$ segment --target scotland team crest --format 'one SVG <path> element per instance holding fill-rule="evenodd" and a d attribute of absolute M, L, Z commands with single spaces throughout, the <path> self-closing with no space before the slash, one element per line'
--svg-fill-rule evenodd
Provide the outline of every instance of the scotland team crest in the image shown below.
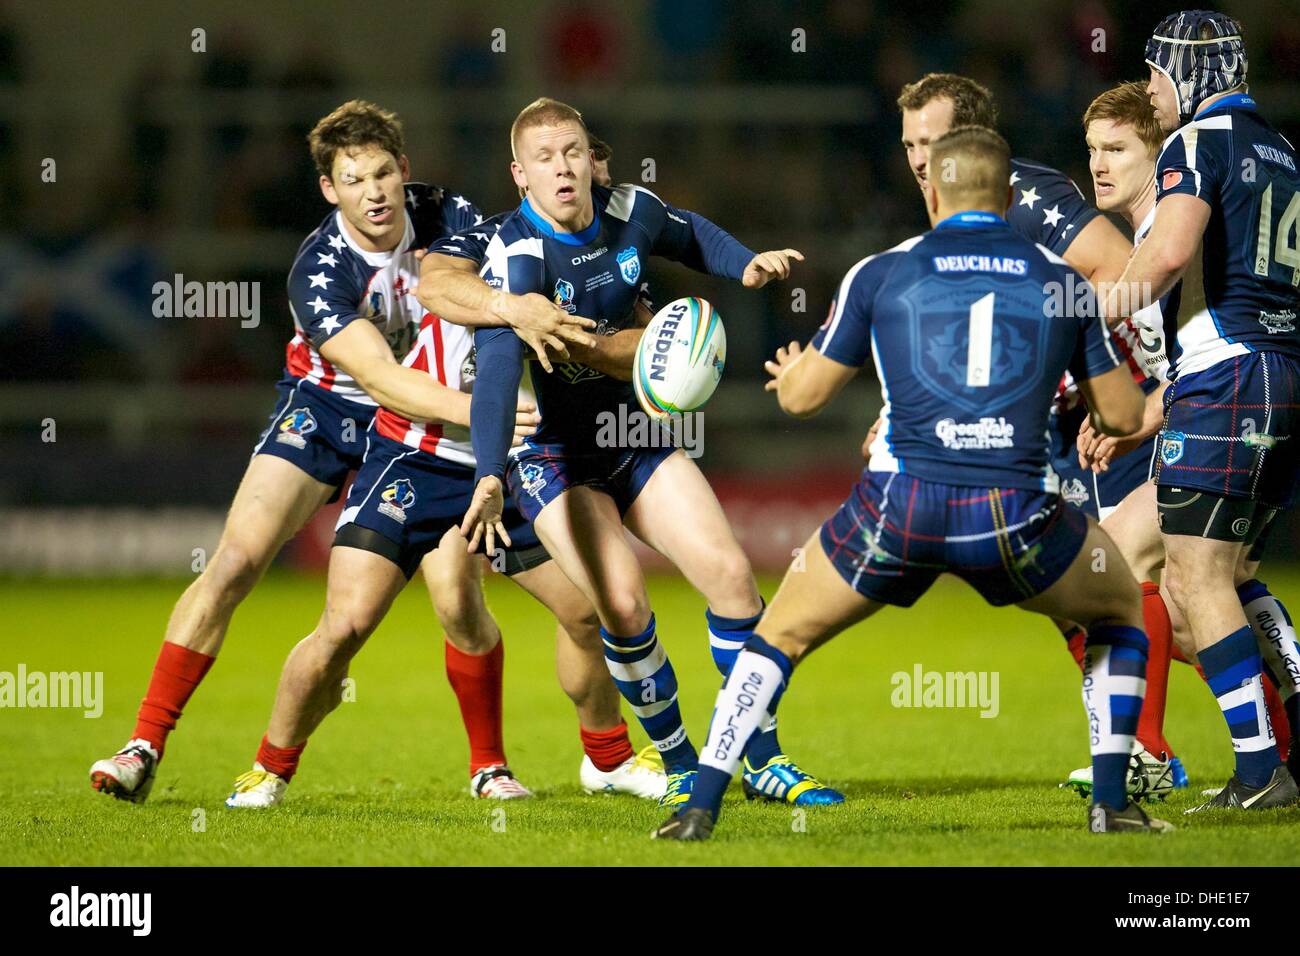
<path fill-rule="evenodd" d="M 1185 434 L 1177 431 L 1166 431 L 1161 433 L 1159 450 L 1161 463 L 1169 467 L 1183 458 L 1185 448 Z"/>
<path fill-rule="evenodd" d="M 317 429 L 317 423 L 310 409 L 306 407 L 302 407 L 293 410 L 281 421 L 276 439 L 278 443 L 288 444 L 301 450 L 305 448 L 306 442 L 306 436 L 313 432 Z"/>
<path fill-rule="evenodd" d="M 635 247 L 629 247 L 617 253 L 616 258 L 623 280 L 630 285 L 635 285 L 641 273 L 641 269 L 638 252 Z"/>
<path fill-rule="evenodd" d="M 378 509 L 381 513 L 401 523 L 405 523 L 406 517 L 405 510 L 413 505 L 416 500 L 416 495 L 409 479 L 396 479 L 388 485 L 381 494 L 381 502 Z"/>
<path fill-rule="evenodd" d="M 557 279 L 554 289 L 553 298 L 554 303 L 567 312 L 571 314 L 575 312 L 576 308 L 573 302 L 574 290 L 572 283 L 563 279 Z"/>

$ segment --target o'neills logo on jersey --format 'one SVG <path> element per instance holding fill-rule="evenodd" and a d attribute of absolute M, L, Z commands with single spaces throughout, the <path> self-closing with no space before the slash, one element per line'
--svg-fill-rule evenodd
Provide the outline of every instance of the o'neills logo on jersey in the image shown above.
<path fill-rule="evenodd" d="M 571 259 L 571 264 L 576 266 L 593 260 L 600 257 L 608 251 L 608 246 L 603 246 L 598 249 L 588 253 L 584 253 Z"/>
<path fill-rule="evenodd" d="M 940 420 L 935 427 L 936 435 L 946 448 L 958 450 L 977 450 L 1011 448 L 1014 444 L 1014 425 L 1001 418 L 984 417 L 977 422 L 963 423 L 947 418 Z"/>

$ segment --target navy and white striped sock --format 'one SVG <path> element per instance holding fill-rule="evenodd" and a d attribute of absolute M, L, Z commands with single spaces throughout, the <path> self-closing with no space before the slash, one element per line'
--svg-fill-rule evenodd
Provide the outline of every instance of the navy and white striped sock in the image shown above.
<path fill-rule="evenodd" d="M 724 793 L 739 765 L 741 757 L 749 740 L 775 711 L 792 672 L 792 664 L 785 654 L 754 633 L 739 653 L 717 698 L 704 751 L 700 758 L 700 770 L 688 807 L 708 809 L 717 818 Z"/>
<path fill-rule="evenodd" d="M 716 666 L 724 678 L 728 676 L 736 658 L 750 637 L 762 616 L 763 610 L 761 606 L 759 613 L 747 618 L 729 618 L 718 615 L 708 608 L 705 613 L 709 632 L 711 652 Z M 782 752 L 777 735 L 777 722 L 775 716 L 770 716 L 751 739 L 744 753 L 749 765 L 755 769 L 760 769 Z"/>
<path fill-rule="evenodd" d="M 1249 787 L 1263 787 L 1280 763 L 1263 695 L 1261 653 L 1252 627 L 1246 625 L 1209 647 L 1199 651 L 1198 656 L 1208 684 L 1215 695 L 1228 723 L 1236 760 L 1236 776 Z"/>
<path fill-rule="evenodd" d="M 1145 690 L 1145 676 L 1148 642 L 1142 630 L 1132 626 L 1107 624 L 1095 626 L 1088 632 L 1083 668 L 1083 702 L 1088 716 L 1093 773 L 1093 800 L 1119 810 L 1127 804 L 1126 775 Z"/>
<path fill-rule="evenodd" d="M 677 700 L 677 680 L 669 658 L 657 639 L 655 618 L 652 614 L 649 624 L 641 634 L 628 637 L 613 635 L 602 626 L 600 632 L 603 642 L 607 666 L 621 694 L 631 707 L 647 734 L 661 754 L 668 774 L 696 770 L 698 762 L 697 754 L 687 735 Z"/>
<path fill-rule="evenodd" d="M 1239 586 L 1237 592 L 1247 619 L 1255 635 L 1263 660 L 1277 687 L 1285 708 L 1293 740 L 1300 736 L 1300 650 L 1294 626 L 1286 609 L 1261 580 L 1253 579 Z"/>

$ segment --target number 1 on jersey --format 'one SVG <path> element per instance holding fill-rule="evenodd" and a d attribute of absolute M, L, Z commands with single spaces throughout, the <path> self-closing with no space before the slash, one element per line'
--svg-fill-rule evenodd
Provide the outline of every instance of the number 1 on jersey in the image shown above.
<path fill-rule="evenodd" d="M 969 314 L 969 333 L 966 387 L 987 387 L 990 383 L 994 301 L 995 293 L 991 292 L 972 303 Z"/>

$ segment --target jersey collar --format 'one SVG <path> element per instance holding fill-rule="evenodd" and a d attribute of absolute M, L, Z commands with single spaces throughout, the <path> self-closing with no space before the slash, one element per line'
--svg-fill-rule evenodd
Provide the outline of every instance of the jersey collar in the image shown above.
<path fill-rule="evenodd" d="M 576 233 L 558 232 L 534 210 L 525 196 L 520 205 L 520 209 L 525 219 L 546 236 L 566 245 L 581 246 L 588 245 L 595 237 L 598 231 L 600 222 L 600 212 L 593 199 L 593 221 L 588 227 Z"/>
<path fill-rule="evenodd" d="M 346 226 L 340 211 L 335 211 L 335 228 L 347 246 L 369 265 L 379 267 L 387 266 L 394 258 L 406 252 L 414 242 L 415 234 L 409 206 L 404 211 L 406 221 L 402 238 L 398 246 L 391 250 L 382 252 L 374 252 L 363 249 L 355 241 Z"/>
<path fill-rule="evenodd" d="M 1222 109 L 1237 108 L 1256 109 L 1256 102 L 1249 94 L 1240 93 L 1228 96 L 1201 110 L 1194 115 L 1193 120 L 1198 120 L 1208 114 Z"/>
<path fill-rule="evenodd" d="M 975 228 L 993 225 L 1009 226 L 1004 218 L 995 214 L 984 211 L 977 211 L 971 210 L 957 213 L 937 223 L 934 228 Z"/>

